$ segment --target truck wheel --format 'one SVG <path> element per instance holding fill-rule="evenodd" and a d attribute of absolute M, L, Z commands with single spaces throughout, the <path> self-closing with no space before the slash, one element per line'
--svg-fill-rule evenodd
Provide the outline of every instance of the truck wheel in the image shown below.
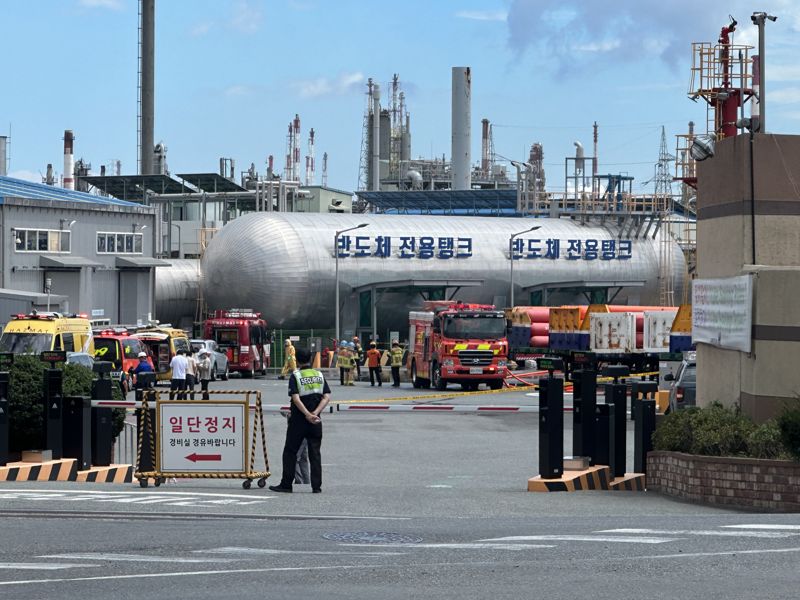
<path fill-rule="evenodd" d="M 446 390 L 447 385 L 447 381 L 442 379 L 441 375 L 441 371 L 440 367 L 438 363 L 433 363 L 431 371 L 431 379 L 430 377 L 431 384 L 436 390 L 441 391 Z"/>
<path fill-rule="evenodd" d="M 502 388 L 503 386 L 503 382 L 502 378 L 497 380 L 493 380 L 488 383 L 490 389 L 494 390 L 498 390 Z"/>
<path fill-rule="evenodd" d="M 411 376 L 412 384 L 413 388 L 418 389 L 422 387 L 421 383 L 419 379 L 416 366 L 416 362 L 412 360 L 411 372 Z"/>

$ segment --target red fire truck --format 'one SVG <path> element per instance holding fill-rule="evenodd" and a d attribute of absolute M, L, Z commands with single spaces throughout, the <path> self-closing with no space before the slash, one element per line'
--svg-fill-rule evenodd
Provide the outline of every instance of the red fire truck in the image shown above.
<path fill-rule="evenodd" d="M 266 370 L 270 365 L 270 337 L 265 320 L 261 318 L 261 313 L 248 309 L 240 309 L 233 308 L 225 310 L 216 310 L 211 318 L 207 319 L 204 323 L 204 338 L 216 341 L 221 352 L 228 356 L 229 371 L 238 372 L 245 377 L 252 377 L 257 373 L 266 374 Z"/>
<path fill-rule="evenodd" d="M 422 311 L 412 311 L 409 315 L 410 329 L 409 336 L 410 348 L 409 357 L 412 382 L 415 388 L 432 386 L 439 390 L 445 390 L 448 383 L 460 383 L 463 389 L 476 390 L 481 383 L 485 383 L 492 389 L 502 388 L 507 364 L 508 348 L 504 313 L 491 305 L 469 304 L 452 301 L 429 301 L 424 303 Z"/>

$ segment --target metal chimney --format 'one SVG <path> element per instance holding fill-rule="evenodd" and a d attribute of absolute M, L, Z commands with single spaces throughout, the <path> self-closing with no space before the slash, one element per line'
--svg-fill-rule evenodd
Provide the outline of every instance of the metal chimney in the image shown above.
<path fill-rule="evenodd" d="M 481 171 L 484 177 L 488 179 L 490 175 L 489 171 L 490 155 L 489 132 L 489 119 L 485 118 L 480 122 L 482 123 L 481 140 Z"/>
<path fill-rule="evenodd" d="M 141 118 L 140 145 L 140 174 L 154 174 L 153 160 L 154 150 L 154 55 L 155 29 L 155 0 L 141 0 L 141 27 L 140 70 Z"/>
<path fill-rule="evenodd" d="M 8 136 L 0 136 L 0 176 L 7 176 L 8 155 L 7 151 L 8 141 Z"/>
<path fill-rule="evenodd" d="M 63 175 L 63 187 L 70 190 L 74 189 L 74 178 L 73 174 L 74 170 L 74 162 L 73 158 L 74 148 L 74 135 L 72 130 L 65 130 L 64 135 L 64 152 Z"/>
<path fill-rule="evenodd" d="M 380 191 L 380 86 L 377 84 L 373 84 L 373 101 L 372 138 L 370 147 L 372 151 L 372 167 L 371 171 L 372 179 L 370 190 L 375 191 Z"/>
<path fill-rule="evenodd" d="M 451 180 L 451 188 L 455 190 L 467 190 L 471 188 L 471 156 L 470 152 L 471 138 L 470 122 L 471 118 L 471 67 L 452 67 L 452 111 Z"/>

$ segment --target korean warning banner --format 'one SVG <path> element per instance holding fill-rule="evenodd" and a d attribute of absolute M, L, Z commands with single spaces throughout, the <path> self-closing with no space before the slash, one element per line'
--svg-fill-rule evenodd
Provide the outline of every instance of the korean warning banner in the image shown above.
<path fill-rule="evenodd" d="M 693 299 L 692 314 L 692 338 L 694 342 L 703 342 L 717 347 L 741 351 L 747 353 L 751 352 L 752 334 L 753 283 L 751 274 L 729 278 L 711 279 L 697 279 L 693 281 L 692 295 Z"/>

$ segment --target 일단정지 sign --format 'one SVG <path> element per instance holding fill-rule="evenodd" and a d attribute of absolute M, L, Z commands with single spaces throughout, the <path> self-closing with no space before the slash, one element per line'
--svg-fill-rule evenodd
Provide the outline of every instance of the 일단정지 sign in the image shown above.
<path fill-rule="evenodd" d="M 247 459 L 248 406 L 246 401 L 192 401 L 160 400 L 157 405 L 159 460 L 158 470 L 164 472 L 221 473 L 244 473 L 247 468 Z"/>

